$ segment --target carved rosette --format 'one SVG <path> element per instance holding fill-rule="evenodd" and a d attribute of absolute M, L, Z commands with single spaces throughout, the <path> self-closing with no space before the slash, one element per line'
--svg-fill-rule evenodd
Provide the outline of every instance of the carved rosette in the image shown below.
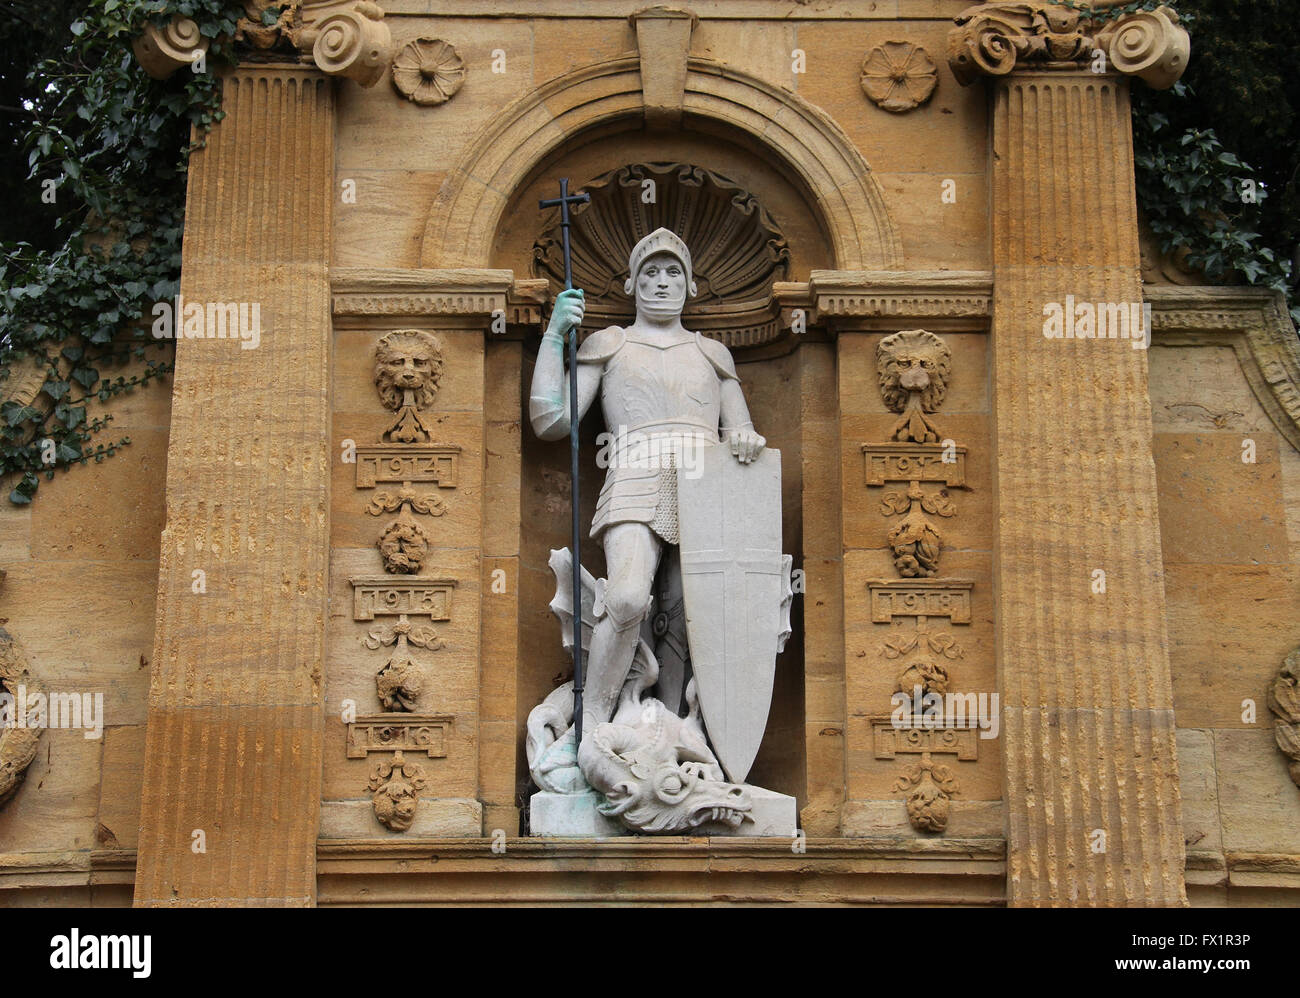
<path fill-rule="evenodd" d="M 861 76 L 861 85 L 868 98 L 883 109 L 893 113 L 901 113 L 911 110 L 928 102 L 936 89 L 938 77 L 936 66 L 926 49 L 909 42 L 894 41 L 885 43 L 871 50 L 864 60 Z"/>
<path fill-rule="evenodd" d="M 949 34 L 949 63 L 958 81 L 967 86 L 983 75 L 1002 76 L 1019 69 L 1095 64 L 1099 53 L 1105 56 L 1106 69 L 1141 78 L 1156 90 L 1172 86 L 1186 70 L 1191 41 L 1175 10 L 1167 7 L 1128 13 L 1106 13 L 1111 4 L 1096 3 L 1094 11 L 1082 11 L 1046 0 L 1020 0 L 1016 2 L 989 3 L 971 8 L 954 18 L 956 26 Z"/>
<path fill-rule="evenodd" d="M 1300 647 L 1287 656 L 1269 691 L 1268 704 L 1276 718 L 1274 726 L 1275 738 L 1278 748 L 1289 761 L 1288 770 L 1292 780 L 1300 788 Z"/>
<path fill-rule="evenodd" d="M 146 24 L 143 33 L 133 41 L 132 47 L 137 60 L 148 75 L 156 79 L 166 79 L 181 67 L 193 65 L 196 55 L 208 51 L 210 41 L 200 33 L 197 23 L 189 18 L 176 16 L 162 29 L 151 23 Z"/>
<path fill-rule="evenodd" d="M 451 44 L 440 39 L 419 38 L 403 46 L 394 59 L 392 77 L 393 83 L 398 92 L 414 103 L 425 106 L 442 104 L 451 99 L 462 86 L 465 76 L 464 62 Z"/>
<path fill-rule="evenodd" d="M 421 568 L 428 549 L 428 536 L 418 524 L 409 520 L 398 520 L 390 523 L 376 543 L 382 557 L 385 572 L 396 574 L 417 574 Z"/>

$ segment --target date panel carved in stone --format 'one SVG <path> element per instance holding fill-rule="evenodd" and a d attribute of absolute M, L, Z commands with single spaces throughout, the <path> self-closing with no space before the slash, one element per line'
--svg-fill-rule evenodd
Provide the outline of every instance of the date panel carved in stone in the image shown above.
<path fill-rule="evenodd" d="M 872 623 L 891 623 L 895 617 L 947 617 L 955 624 L 971 624 L 971 592 L 974 586 L 974 580 L 933 580 L 874 581 L 869 583 Z"/>
<path fill-rule="evenodd" d="M 955 754 L 960 761 L 974 761 L 978 759 L 978 747 L 979 735 L 977 721 L 971 717 L 968 727 L 916 727 L 904 728 L 896 727 L 891 717 L 872 718 L 874 750 L 875 758 L 885 760 L 893 760 L 897 754 Z M 917 718 L 913 723 L 922 724 L 925 718 Z"/>
<path fill-rule="evenodd" d="M 957 445 L 923 444 L 900 442 L 867 443 L 861 446 L 865 461 L 865 484 L 869 486 L 882 486 L 887 483 L 912 481 L 944 484 L 949 487 L 966 488 L 966 447 Z"/>
<path fill-rule="evenodd" d="M 400 615 L 425 616 L 437 621 L 450 620 L 451 595 L 458 582 L 451 579 L 438 579 L 378 577 L 374 578 L 358 578 L 350 580 L 354 593 L 353 620 L 368 621 L 378 616 L 396 616 Z"/>
<path fill-rule="evenodd" d="M 375 445 L 356 447 L 356 488 L 371 488 L 380 483 L 434 483 L 440 488 L 450 489 L 457 487 L 461 447 L 453 445 L 420 446 L 416 445 Z"/>
<path fill-rule="evenodd" d="M 455 718 L 451 715 L 386 714 L 360 716 L 347 725 L 347 759 L 364 759 L 369 753 L 399 750 L 413 753 L 424 752 L 428 758 L 446 758 L 446 733 Z"/>

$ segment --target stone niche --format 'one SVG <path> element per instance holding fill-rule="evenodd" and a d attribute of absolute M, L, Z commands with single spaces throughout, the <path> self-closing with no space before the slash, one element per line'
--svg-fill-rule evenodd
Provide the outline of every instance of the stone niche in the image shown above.
<path fill-rule="evenodd" d="M 771 157 L 757 158 L 740 144 L 686 131 L 656 135 L 632 130 L 584 144 L 545 164 L 518 190 L 505 211 L 492 265 L 548 280 L 548 302 L 562 287 L 556 213 L 538 213 L 538 199 L 554 196 L 555 177 L 569 176 L 571 188 L 590 191 L 593 201 L 576 212 L 573 230 L 575 285 L 586 283 L 588 305 L 584 333 L 632 319 L 632 302 L 622 293 L 629 249 L 643 235 L 661 225 L 673 227 L 690 245 L 700 291 L 682 315 L 686 327 L 729 344 L 756 428 L 782 456 L 783 550 L 803 566 L 804 471 L 813 447 L 827 450 L 823 470 L 834 460 L 834 441 L 802 420 L 807 393 L 835 393 L 834 383 L 816 383 L 813 372 L 830 358 L 831 343 L 797 341 L 782 324 L 781 308 L 773 286 L 829 265 L 831 253 L 812 208 L 798 189 L 775 169 Z M 568 446 L 537 440 L 524 421 L 521 432 L 521 506 L 519 627 L 516 720 L 520 734 L 515 763 L 520 803 L 530 790 L 522 737 L 528 712 L 571 673 L 571 660 L 561 645 L 560 627 L 548 607 L 556 584 L 547 563 L 550 549 L 570 547 Z M 793 634 L 779 658 L 768 728 L 749 781 L 806 802 L 802 595 L 796 595 L 792 609 Z M 582 424 L 582 524 L 590 524 L 605 472 L 596 466 L 597 436 L 604 429 L 598 403 Z M 541 328 L 526 330 L 522 352 L 521 393 L 527 394 Z M 600 546 L 583 533 L 583 564 L 598 578 L 606 570 Z"/>

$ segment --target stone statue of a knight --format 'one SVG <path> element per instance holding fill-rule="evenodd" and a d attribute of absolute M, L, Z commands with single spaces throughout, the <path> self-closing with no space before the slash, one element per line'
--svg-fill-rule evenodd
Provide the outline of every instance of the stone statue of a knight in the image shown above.
<path fill-rule="evenodd" d="M 556 691 L 529 716 L 528 758 L 539 792 L 531 809 L 534 834 L 617 834 L 619 827 L 641 832 L 792 835 L 795 821 L 793 799 L 743 784 L 765 730 L 777 654 L 789 633 L 790 558 L 781 554 L 780 457 L 755 429 L 727 346 L 684 328 L 680 320 L 687 297 L 696 293 L 689 249 L 674 233 L 660 227 L 633 247 L 625 289 L 637 305 L 634 324 L 595 331 L 578 348 L 577 419 L 583 418 L 599 394 L 606 428 L 597 460 L 607 471 L 589 534 L 603 546 L 609 579 L 595 581 L 582 569 L 585 670 L 583 745 L 573 745 L 571 684 Z M 530 424 L 542 440 L 563 440 L 570 432 L 569 378 L 565 368 L 565 338 L 583 319 L 583 291 L 576 289 L 559 294 L 537 360 L 530 392 Z M 567 550 L 551 553 L 558 588 L 552 605 L 571 645 L 573 559 Z"/>

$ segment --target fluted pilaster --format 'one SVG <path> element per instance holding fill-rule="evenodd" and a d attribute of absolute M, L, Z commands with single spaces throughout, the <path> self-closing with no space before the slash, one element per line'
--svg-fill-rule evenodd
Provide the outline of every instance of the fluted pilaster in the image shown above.
<path fill-rule="evenodd" d="M 322 735 L 322 669 L 328 552 L 330 318 L 327 273 L 333 176 L 333 83 L 315 71 L 256 66 L 235 71 L 224 82 L 225 117 L 191 161 L 181 289 L 185 304 L 234 303 L 259 307 L 259 337 L 211 338 L 178 337 L 167 480 L 167 523 L 162 542 L 136 890 L 137 905 L 308 905 L 314 901 Z M 187 324 L 183 303 L 177 330 L 198 329 Z"/>

